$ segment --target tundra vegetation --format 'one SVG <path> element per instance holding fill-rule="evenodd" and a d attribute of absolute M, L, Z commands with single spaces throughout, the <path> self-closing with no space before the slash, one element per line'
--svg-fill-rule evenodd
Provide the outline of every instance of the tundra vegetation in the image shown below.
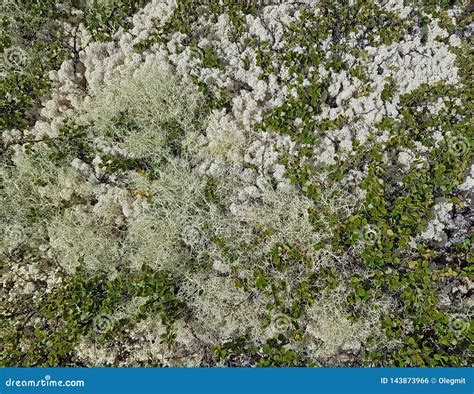
<path fill-rule="evenodd" d="M 473 134 L 473 9 L 468 0 L 311 0 L 299 1 L 219 0 L 4 0 L 0 8 L 0 92 L 0 273 L 0 366 L 466 366 L 472 364 L 473 256 L 472 252 Z"/>

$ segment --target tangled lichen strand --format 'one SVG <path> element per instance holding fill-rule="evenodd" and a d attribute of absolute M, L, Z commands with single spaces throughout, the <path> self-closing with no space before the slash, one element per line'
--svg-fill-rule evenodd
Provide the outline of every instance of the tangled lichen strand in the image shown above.
<path fill-rule="evenodd" d="M 471 210 L 472 178 L 472 17 L 465 3 L 355 0 L 252 3 L 157 0 L 139 2 L 143 9 L 126 1 L 116 0 L 78 10 L 62 9 L 58 23 L 66 33 L 55 36 L 56 44 L 73 52 L 56 71 L 50 71 L 50 95 L 32 113 L 35 125 L 14 120 L 12 106 L 2 131 L 0 250 L 2 277 L 1 365 L 247 366 L 346 365 L 421 366 L 460 366 L 469 363 L 472 302 Z M 43 83 L 17 99 L 23 113 L 44 89 Z M 7 82 L 19 75 L 17 63 L 7 69 Z M 37 70 L 32 66 L 21 74 L 30 84 Z"/>

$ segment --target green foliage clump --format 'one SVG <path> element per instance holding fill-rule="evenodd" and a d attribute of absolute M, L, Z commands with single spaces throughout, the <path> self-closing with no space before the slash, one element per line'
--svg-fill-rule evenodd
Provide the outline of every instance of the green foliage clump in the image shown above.
<path fill-rule="evenodd" d="M 15 313 L 11 310 L 0 319 L 0 330 L 3 340 L 0 349 L 0 366 L 76 366 L 75 350 L 81 337 L 90 337 L 99 345 L 116 340 L 125 330 L 130 329 L 138 322 L 150 316 L 160 320 L 170 330 L 178 317 L 184 316 L 185 311 L 183 302 L 177 296 L 176 279 L 167 273 L 152 270 L 146 266 L 140 271 L 131 273 L 123 272 L 118 277 L 111 279 L 105 274 L 93 274 L 80 270 L 64 279 L 63 283 L 51 293 L 46 294 L 32 305 L 28 301 L 16 306 Z M 139 310 L 133 312 L 130 318 L 115 319 L 113 313 L 118 306 L 135 297 L 141 297 L 145 300 Z"/>

